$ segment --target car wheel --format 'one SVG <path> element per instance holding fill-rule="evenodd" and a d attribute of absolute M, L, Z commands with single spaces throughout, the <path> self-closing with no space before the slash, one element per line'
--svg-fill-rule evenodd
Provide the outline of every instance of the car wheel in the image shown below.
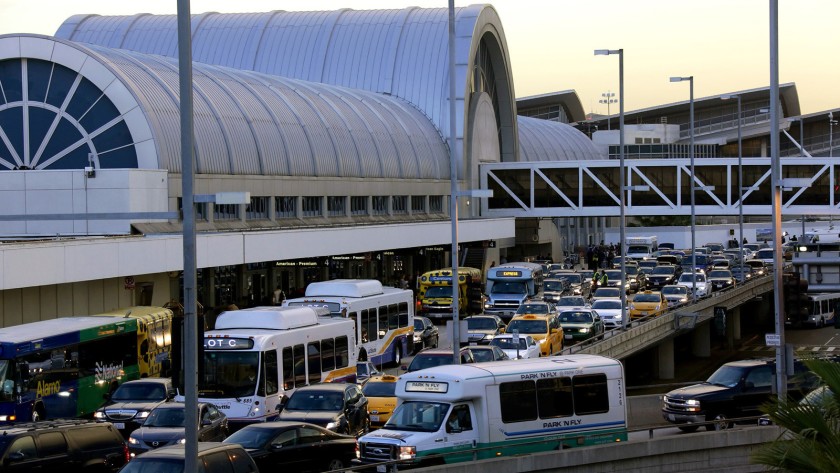
<path fill-rule="evenodd" d="M 717 431 L 729 429 L 732 425 L 728 418 L 726 414 L 716 414 L 710 419 L 712 423 L 706 425 L 708 431 Z"/>
<path fill-rule="evenodd" d="M 326 465 L 326 467 L 325 471 L 330 471 L 339 470 L 345 467 L 344 463 L 339 459 L 331 459 Z"/>
<path fill-rule="evenodd" d="M 32 422 L 36 422 L 41 421 L 43 417 L 41 413 L 38 409 L 34 409 L 32 413 L 31 418 L 32 418 Z"/>
<path fill-rule="evenodd" d="M 679 429 L 684 432 L 695 432 L 700 427 L 695 425 L 696 426 L 678 426 Z"/>
<path fill-rule="evenodd" d="M 439 341 L 439 337 L 435 337 L 433 345 L 430 345 L 434 348 L 438 348 Z"/>

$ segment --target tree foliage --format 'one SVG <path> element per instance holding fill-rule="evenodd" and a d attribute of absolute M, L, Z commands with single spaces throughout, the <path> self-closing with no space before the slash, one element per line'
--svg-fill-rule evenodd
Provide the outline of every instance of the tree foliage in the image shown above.
<path fill-rule="evenodd" d="M 821 397 L 810 395 L 801 402 L 790 400 L 772 403 L 763 409 L 773 422 L 784 429 L 779 438 L 774 441 L 759 448 L 752 456 L 752 462 L 765 465 L 776 471 L 811 473 L 833 473 L 840 470 L 840 363 L 832 361 L 815 359 L 805 361 L 806 366 L 820 377 L 826 389 L 825 395 Z"/>

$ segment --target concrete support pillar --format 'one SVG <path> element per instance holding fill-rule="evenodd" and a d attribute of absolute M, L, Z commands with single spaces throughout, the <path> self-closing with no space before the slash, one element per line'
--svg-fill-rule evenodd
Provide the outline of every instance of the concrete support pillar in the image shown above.
<path fill-rule="evenodd" d="M 205 299 L 201 301 L 204 306 L 205 311 L 218 305 L 216 300 L 215 283 L 215 268 L 206 268 L 202 269 L 202 281 L 203 285 L 202 290 Z"/>
<path fill-rule="evenodd" d="M 711 324 L 709 323 L 697 325 L 692 333 L 693 338 L 692 343 L 692 354 L 698 357 L 710 357 L 711 353 Z"/>
<path fill-rule="evenodd" d="M 734 346 L 734 342 L 741 340 L 741 315 L 740 306 L 737 306 L 730 311 L 731 316 L 731 320 L 728 325 L 727 334 L 728 339 L 730 339 L 730 332 L 731 334 L 731 339 L 730 346 Z"/>
<path fill-rule="evenodd" d="M 675 378 L 674 344 L 674 338 L 670 338 L 657 345 L 658 352 L 657 353 L 658 365 L 657 370 L 659 379 L 666 380 Z"/>

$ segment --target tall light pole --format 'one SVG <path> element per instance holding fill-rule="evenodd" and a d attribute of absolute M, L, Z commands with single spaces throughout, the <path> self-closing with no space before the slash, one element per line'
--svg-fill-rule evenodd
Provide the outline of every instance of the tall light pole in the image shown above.
<path fill-rule="evenodd" d="M 453 344 L 453 364 L 460 364 L 460 328 L 459 305 L 458 266 L 458 186 L 457 182 L 458 172 L 456 148 L 457 143 L 456 130 L 456 108 L 455 47 L 455 13 L 454 0 L 448 0 L 448 39 L 449 95 L 450 177 L 451 193 L 450 202 L 451 236 L 452 284 Z"/>
<path fill-rule="evenodd" d="M 696 228 L 695 201 L 695 163 L 694 140 L 694 105 L 693 82 L 693 75 L 686 77 L 670 77 L 670 82 L 677 82 L 688 81 L 690 86 L 690 147 L 689 151 L 690 161 L 690 192 L 691 214 L 691 242 L 692 274 L 692 302 L 696 303 L 696 249 L 695 232 Z"/>
<path fill-rule="evenodd" d="M 625 232 L 626 223 L 625 218 L 625 165 L 624 161 L 625 155 L 624 97 L 623 62 L 623 49 L 611 50 L 603 49 L 593 51 L 595 55 L 610 55 L 617 54 L 619 57 L 619 105 L 620 109 L 619 118 L 620 142 L 619 146 L 620 166 L 620 177 L 619 181 L 620 195 L 620 244 L 619 246 L 621 255 L 621 288 L 620 292 L 622 323 L 622 329 L 626 330 L 627 326 L 626 277 L 626 255 Z"/>
<path fill-rule="evenodd" d="M 599 103 L 607 105 L 608 111 L 607 119 L 608 123 L 608 130 L 612 129 L 611 128 L 611 123 L 610 116 L 611 118 L 610 105 L 616 103 L 616 99 L 612 98 L 616 95 L 610 91 L 601 94 L 603 98 L 599 100 Z M 596 56 L 598 53 L 596 50 Z"/>
<path fill-rule="evenodd" d="M 773 247 L 773 272 L 775 332 L 778 340 L 776 348 L 776 388 L 779 401 L 783 402 L 787 396 L 787 390 L 786 347 L 784 329 L 784 307 L 782 282 L 783 258 L 781 240 L 781 207 L 782 203 L 781 170 L 779 139 L 779 76 L 778 53 L 778 0 L 771 0 L 769 17 L 770 29 L 770 79 L 771 157 L 772 209 L 772 224 L 774 240 Z"/>
<path fill-rule="evenodd" d="M 738 192 L 739 222 L 739 237 L 738 241 L 740 250 L 740 254 L 739 259 L 741 264 L 743 264 L 744 253 L 743 252 L 743 193 L 742 170 L 742 143 L 741 120 L 742 109 L 741 108 L 741 95 L 723 95 L 720 99 L 727 100 L 734 98 L 737 99 L 737 124 L 738 146 Z M 740 282 L 744 283 L 744 275 L 742 270 L 740 273 Z"/>

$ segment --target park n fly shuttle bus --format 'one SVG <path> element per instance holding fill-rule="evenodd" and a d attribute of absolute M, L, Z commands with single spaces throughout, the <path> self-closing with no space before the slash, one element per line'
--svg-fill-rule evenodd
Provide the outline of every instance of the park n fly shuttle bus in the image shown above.
<path fill-rule="evenodd" d="M 112 392 L 124 381 L 139 378 L 137 339 L 137 323 L 136 319 L 121 317 L 82 316 L 52 319 L 7 327 L 0 329 L 0 423 L 23 422 L 57 418 L 81 417 L 91 415 L 103 404 L 105 394 Z"/>
<path fill-rule="evenodd" d="M 398 365 L 403 357 L 413 353 L 413 336 L 414 300 L 413 291 L 383 286 L 380 281 L 365 279 L 338 279 L 308 284 L 304 298 L 288 299 L 283 305 L 290 306 L 301 306 L 324 307 L 328 309 L 331 316 L 347 318 L 354 321 L 358 352 L 356 355 L 359 361 L 370 361 L 376 365 L 391 364 Z"/>
<path fill-rule="evenodd" d="M 486 296 L 484 304 L 484 314 L 497 315 L 508 320 L 515 314 L 520 305 L 530 298 L 542 298 L 544 273 L 542 265 L 528 262 L 505 263 L 489 269 L 487 274 L 486 291 Z"/>
<path fill-rule="evenodd" d="M 417 465 L 461 462 L 623 441 L 627 441 L 626 399 L 623 367 L 619 361 L 595 355 L 569 355 L 553 357 L 458 365 L 447 365 L 403 374 L 396 383 L 398 406 L 382 429 L 365 435 L 358 440 L 357 463 L 368 464 L 395 460 Z"/>
<path fill-rule="evenodd" d="M 328 309 L 311 307 L 256 307 L 242 310 L 222 312 L 216 320 L 215 329 L 204 334 L 204 376 L 199 381 L 199 401 L 212 403 L 225 413 L 230 423 L 239 425 L 266 421 L 275 418 L 292 392 L 299 387 L 323 382 L 352 380 L 356 375 L 355 338 L 353 322 L 346 319 L 329 317 Z"/>

